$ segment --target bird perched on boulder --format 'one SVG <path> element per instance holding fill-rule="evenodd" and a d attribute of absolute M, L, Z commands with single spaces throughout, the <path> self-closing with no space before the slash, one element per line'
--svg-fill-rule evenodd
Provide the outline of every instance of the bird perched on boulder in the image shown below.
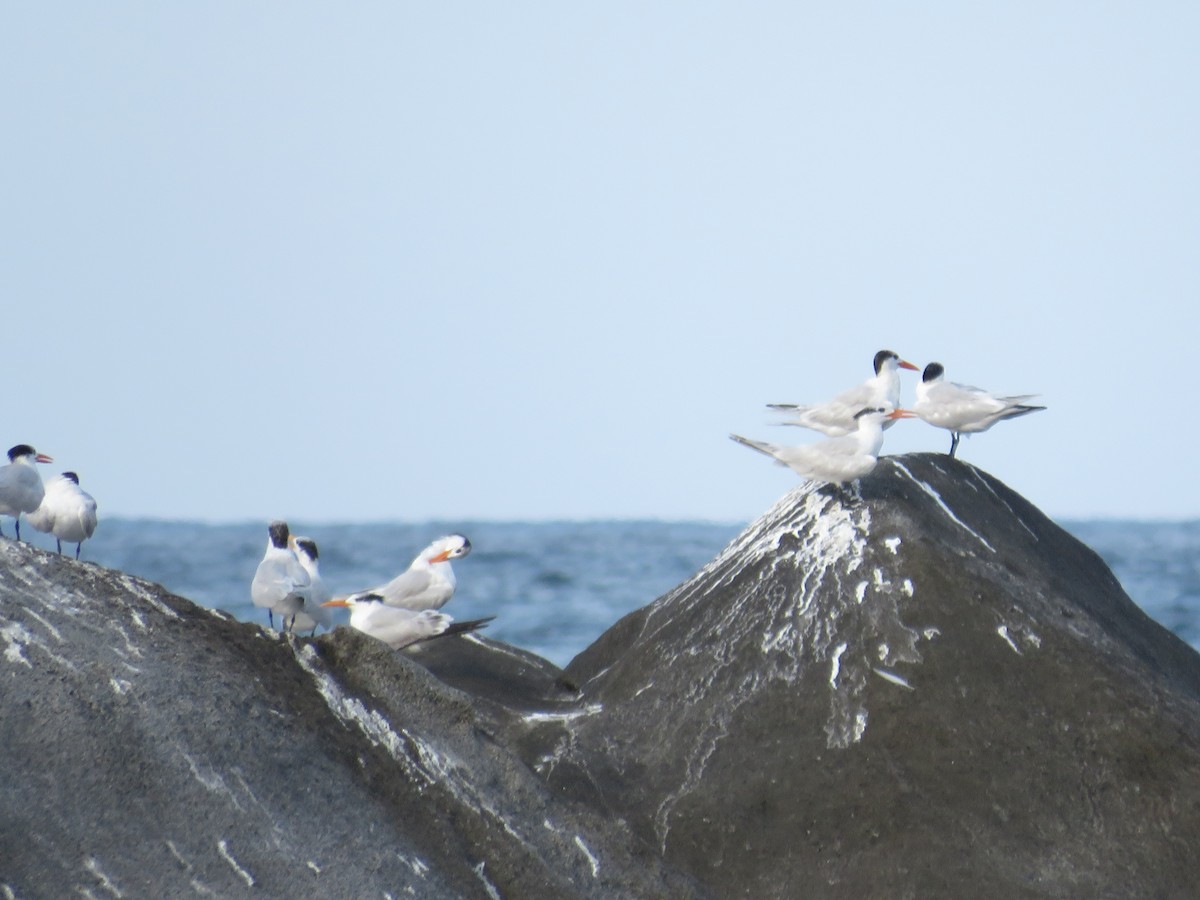
<path fill-rule="evenodd" d="M 413 560 L 408 569 L 383 586 L 352 594 L 348 599 L 355 599 L 369 594 L 379 597 L 386 606 L 416 611 L 441 609 L 449 600 L 456 590 L 456 579 L 450 561 L 465 557 L 472 549 L 470 541 L 462 534 L 452 534 L 435 540 Z"/>
<path fill-rule="evenodd" d="M 255 606 L 267 608 L 270 626 L 274 628 L 273 615 L 277 612 L 281 617 L 281 627 L 287 628 L 287 618 L 294 616 L 303 608 L 311 586 L 311 580 L 289 543 L 290 533 L 286 522 L 277 520 L 270 523 L 268 529 L 269 539 L 264 556 L 257 568 L 251 586 L 251 596 Z"/>
<path fill-rule="evenodd" d="M 1024 395 L 998 396 L 979 388 L 946 381 L 942 364 L 932 361 L 925 367 L 921 382 L 916 389 L 916 400 L 912 407 L 913 413 L 927 423 L 951 431 L 952 439 L 949 455 L 954 458 L 961 434 L 984 432 L 997 422 L 1045 409 L 1045 406 L 1029 405 L 1023 402 L 1037 396 L 1030 394 Z"/>
<path fill-rule="evenodd" d="M 9 463 L 0 468 L 0 515 L 14 516 L 16 536 L 20 541 L 19 522 L 21 513 L 31 513 L 39 507 L 44 495 L 44 486 L 34 464 L 53 462 L 52 457 L 39 453 L 29 444 L 18 444 L 8 451 Z"/>
<path fill-rule="evenodd" d="M 308 574 L 310 581 L 309 591 L 305 596 L 303 606 L 294 614 L 290 629 L 297 631 L 314 631 L 320 625 L 328 629 L 333 626 L 332 610 L 323 605 L 331 596 L 319 572 L 318 549 L 315 541 L 308 537 L 292 536 L 289 542 L 296 554 L 298 561 Z"/>
<path fill-rule="evenodd" d="M 807 479 L 837 483 L 849 481 L 867 475 L 875 466 L 882 446 L 884 422 L 911 417 L 912 413 L 903 409 L 890 409 L 886 407 L 870 407 L 860 410 L 855 417 L 857 429 L 853 434 L 831 438 L 808 445 L 782 446 L 753 440 L 734 434 L 729 435 L 734 441 L 769 456 Z"/>
<path fill-rule="evenodd" d="M 857 414 L 865 408 L 874 407 L 900 408 L 900 368 L 919 371 L 916 365 L 901 359 L 894 351 L 880 350 L 875 355 L 873 362 L 875 375 L 860 385 L 842 392 L 826 403 L 811 405 L 783 404 L 768 404 L 770 409 L 791 414 L 792 418 L 780 424 L 796 425 L 818 431 L 832 437 L 854 434 L 858 428 Z M 890 421 L 883 426 L 888 428 Z"/>
<path fill-rule="evenodd" d="M 92 537 L 97 525 L 97 504 L 93 497 L 79 486 L 79 478 L 75 472 L 67 471 L 49 480 L 45 486 L 43 499 L 37 509 L 27 515 L 28 523 L 40 532 L 55 534 L 58 552 L 62 554 L 62 541 L 77 543 L 75 558 L 79 559 L 83 541 Z"/>
<path fill-rule="evenodd" d="M 324 605 L 350 608 L 350 626 L 387 644 L 395 650 L 426 640 L 471 632 L 485 627 L 494 617 L 456 622 L 447 614 L 428 608 L 418 611 L 387 605 L 380 596 L 368 593 L 327 601 Z"/>

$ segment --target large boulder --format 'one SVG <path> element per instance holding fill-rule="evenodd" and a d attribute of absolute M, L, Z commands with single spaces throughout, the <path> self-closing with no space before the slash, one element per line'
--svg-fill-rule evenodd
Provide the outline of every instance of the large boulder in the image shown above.
<path fill-rule="evenodd" d="M 491 734 L 502 703 L 478 701 L 441 683 L 416 661 L 348 628 L 313 641 L 285 638 L 194 605 L 152 584 L 5 540 L 0 545 L 0 890 L 18 898 L 82 896 L 461 897 L 533 897 L 696 896 L 702 889 L 662 864 L 623 824 L 560 797 Z M 529 703 L 522 669 L 514 670 L 514 709 Z"/>
<path fill-rule="evenodd" d="M 687 583 L 621 620 L 563 671 L 522 650 L 476 636 L 436 640 L 399 653 L 346 628 L 314 640 L 286 638 L 199 607 L 151 583 L 3 540 L 0 550 L 0 894 L 21 897 L 93 896 L 746 897 L 1163 897 L 1200 895 L 1192 849 L 1200 844 L 1200 656 L 1136 609 L 1098 557 L 997 481 L 964 463 L 934 454 L 884 459 L 872 475 L 848 487 L 799 485 Z"/>
<path fill-rule="evenodd" d="M 667 860 L 726 897 L 1135 897 L 1200 896 L 1194 851 L 1200 840 L 1200 656 L 1137 609 L 1099 558 L 1004 485 L 967 464 L 939 454 L 884 459 L 870 476 L 848 487 L 799 485 L 691 580 L 619 622 L 566 668 L 592 714 L 556 723 L 532 761 L 552 786 L 625 820 Z"/>

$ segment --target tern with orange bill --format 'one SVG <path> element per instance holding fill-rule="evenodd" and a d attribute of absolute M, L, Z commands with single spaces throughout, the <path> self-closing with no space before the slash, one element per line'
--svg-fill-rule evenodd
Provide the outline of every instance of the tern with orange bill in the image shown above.
<path fill-rule="evenodd" d="M 31 513 L 39 508 L 45 493 L 43 482 L 36 468 L 37 463 L 48 463 L 53 461 L 52 457 L 38 452 L 29 444 L 18 444 L 8 451 L 9 463 L 0 468 L 0 516 L 12 516 L 16 521 L 15 527 L 16 537 L 20 540 L 19 524 L 21 513 Z"/>
<path fill-rule="evenodd" d="M 855 417 L 857 428 L 853 434 L 831 438 L 808 445 L 782 446 L 753 440 L 734 434 L 729 436 L 735 441 L 775 459 L 778 464 L 788 467 L 806 479 L 836 483 L 851 481 L 867 474 L 875 467 L 882 446 L 884 423 L 914 416 L 909 410 L 884 407 L 868 407 L 860 410 Z"/>
<path fill-rule="evenodd" d="M 472 632 L 486 626 L 494 617 L 458 622 L 447 614 L 428 608 L 419 611 L 387 605 L 379 595 L 370 592 L 349 597 L 331 600 L 324 603 L 326 607 L 344 607 L 350 610 L 349 626 L 387 644 L 397 650 L 428 639 Z"/>
<path fill-rule="evenodd" d="M 865 408 L 874 407 L 900 408 L 900 385 L 899 368 L 918 371 L 918 367 L 889 350 L 880 350 L 875 355 L 873 362 L 875 375 L 863 383 L 841 393 L 826 403 L 810 405 L 784 404 L 769 404 L 768 408 L 789 414 L 791 418 L 779 424 L 795 425 L 818 431 L 831 437 L 837 437 L 854 434 L 858 429 L 857 414 Z M 887 421 L 883 427 L 888 428 L 893 421 Z"/>
<path fill-rule="evenodd" d="M 407 570 L 382 586 L 350 595 L 347 599 L 355 599 L 368 595 L 376 596 L 388 607 L 417 611 L 441 609 L 450 599 L 456 590 L 456 578 L 451 565 L 452 560 L 464 558 L 472 549 L 470 541 L 462 534 L 451 534 L 435 541 L 418 554 Z"/>

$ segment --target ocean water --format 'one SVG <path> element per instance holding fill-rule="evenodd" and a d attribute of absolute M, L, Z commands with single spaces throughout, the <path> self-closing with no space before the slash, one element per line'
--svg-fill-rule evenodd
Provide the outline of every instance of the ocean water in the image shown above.
<path fill-rule="evenodd" d="M 650 602 L 694 574 L 741 531 L 744 524 L 602 521 L 594 522 L 443 522 L 364 525 L 292 523 L 293 530 L 318 541 L 322 576 L 336 595 L 381 585 L 403 569 L 434 538 L 456 531 L 467 535 L 474 546 L 470 555 L 454 564 L 459 589 L 445 610 L 460 620 L 496 615 L 486 634 L 565 665 L 623 615 Z M 222 524 L 103 519 L 94 538 L 84 544 L 82 558 L 152 580 L 193 601 L 227 611 L 242 620 L 265 623 L 266 614 L 251 604 L 248 587 L 267 543 L 266 523 Z M 1102 556 L 1129 594 L 1148 614 L 1200 649 L 1200 523 L 1086 521 L 1059 523 Z M 53 550 L 53 540 L 26 527 L 22 534 L 38 545 Z M 345 622 L 348 615 L 339 609 L 337 622 Z"/>

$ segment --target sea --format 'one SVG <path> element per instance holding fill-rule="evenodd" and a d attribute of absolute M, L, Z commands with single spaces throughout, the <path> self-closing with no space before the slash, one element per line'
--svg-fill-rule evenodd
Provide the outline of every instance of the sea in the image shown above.
<path fill-rule="evenodd" d="M 647 604 L 697 572 L 738 534 L 747 523 L 636 521 L 480 522 L 349 524 L 291 523 L 293 533 L 312 537 L 319 546 L 321 574 L 335 595 L 378 586 L 405 569 L 414 556 L 436 537 L 455 532 L 467 535 L 473 545 L 470 555 L 454 563 L 459 588 L 445 610 L 459 620 L 495 616 L 486 635 L 531 651 L 562 667 L 625 614 Z M 173 592 L 246 621 L 266 623 L 266 613 L 252 605 L 248 589 L 267 542 L 266 522 L 226 524 L 134 519 L 102 519 L 94 538 L 83 545 L 81 558 L 159 583 Z M 1147 614 L 1200 650 L 1200 522 L 1102 521 L 1058 522 L 1103 558 L 1131 597 Z M 54 539 L 25 526 L 21 537 L 53 551 Z M 348 614 L 338 609 L 339 623 L 345 623 Z M 12 537 L 10 518 L 4 532 Z"/>

